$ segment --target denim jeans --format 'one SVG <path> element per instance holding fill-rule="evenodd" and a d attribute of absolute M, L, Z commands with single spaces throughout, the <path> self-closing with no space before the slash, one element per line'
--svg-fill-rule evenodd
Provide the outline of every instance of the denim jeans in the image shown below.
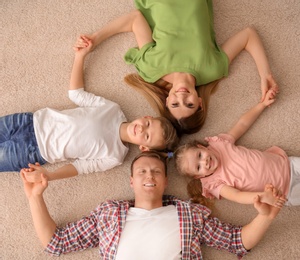
<path fill-rule="evenodd" d="M 33 113 L 19 113 L 5 116 L 0 118 L 0 172 L 11 171 L 20 171 L 21 168 L 28 167 L 28 163 L 32 163 L 39 162 L 41 165 L 47 163 L 40 154 L 35 135 L 34 131 L 33 122 Z"/>

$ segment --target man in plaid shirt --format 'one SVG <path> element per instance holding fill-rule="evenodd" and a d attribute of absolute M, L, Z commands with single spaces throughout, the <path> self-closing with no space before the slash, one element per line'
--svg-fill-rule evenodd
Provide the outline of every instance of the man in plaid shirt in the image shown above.
<path fill-rule="evenodd" d="M 98 247 L 101 259 L 157 259 L 202 259 L 201 244 L 214 247 L 218 249 L 224 249 L 235 254 L 240 258 L 258 243 L 280 210 L 267 204 L 260 203 L 258 195 L 254 204 L 258 214 L 251 223 L 243 227 L 239 227 L 224 223 L 216 218 L 210 217 L 210 210 L 201 205 L 178 199 L 172 196 L 163 196 L 164 191 L 167 185 L 167 169 L 165 159 L 155 152 L 143 152 L 132 161 L 130 183 L 135 195 L 135 201 L 115 200 L 108 201 L 101 204 L 87 216 L 76 222 L 67 224 L 64 228 L 58 228 L 49 213 L 43 198 L 43 193 L 47 186 L 47 178 L 42 176 L 42 183 L 29 183 L 26 179 L 26 171 L 21 171 L 21 176 L 24 183 L 25 192 L 29 202 L 36 231 L 44 247 L 46 252 L 56 255 L 94 247 Z M 279 193 L 276 188 L 267 187 L 274 195 Z"/>

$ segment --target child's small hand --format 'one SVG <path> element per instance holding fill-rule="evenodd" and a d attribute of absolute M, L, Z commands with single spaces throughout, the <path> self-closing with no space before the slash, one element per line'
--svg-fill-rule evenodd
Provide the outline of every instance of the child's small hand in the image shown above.
<path fill-rule="evenodd" d="M 262 95 L 261 102 L 263 102 L 265 100 L 268 90 L 274 90 L 274 98 L 279 92 L 279 88 L 272 75 L 273 74 L 270 74 L 265 77 L 261 79 L 261 87 Z"/>
<path fill-rule="evenodd" d="M 41 173 L 42 174 L 43 174 L 46 179 L 48 174 L 49 174 L 47 170 L 38 163 L 35 163 L 35 165 L 33 164 L 28 164 L 29 168 L 23 168 L 21 171 L 21 172 L 27 181 L 27 182 L 32 183 L 37 183 L 42 181 Z"/>
<path fill-rule="evenodd" d="M 276 188 L 271 184 L 266 184 L 265 187 L 264 193 L 261 197 L 261 201 L 278 208 L 282 208 L 286 201 L 286 199 L 285 197 L 280 190 Z"/>
<path fill-rule="evenodd" d="M 90 52 L 91 52 L 94 46 L 93 47 L 93 42 L 91 38 L 87 36 L 83 35 L 81 35 L 77 40 L 73 48 L 75 51 L 76 55 L 80 55 L 85 56 Z"/>
<path fill-rule="evenodd" d="M 266 94 L 263 101 L 262 102 L 266 108 L 267 107 L 268 107 L 275 102 L 276 91 L 273 89 L 269 89 Z"/>

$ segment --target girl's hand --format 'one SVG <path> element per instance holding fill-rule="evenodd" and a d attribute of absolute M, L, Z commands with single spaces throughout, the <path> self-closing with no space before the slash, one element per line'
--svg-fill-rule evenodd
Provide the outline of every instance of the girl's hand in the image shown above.
<path fill-rule="evenodd" d="M 274 98 L 279 92 L 279 88 L 272 75 L 270 73 L 269 75 L 263 78 L 261 78 L 261 87 L 262 95 L 261 102 L 263 102 L 265 100 L 267 92 L 271 89 L 274 90 L 275 96 L 274 94 Z"/>
<path fill-rule="evenodd" d="M 272 89 L 269 89 L 265 95 L 265 96 L 264 100 L 261 101 L 265 107 L 268 107 L 275 102 L 276 90 Z"/>

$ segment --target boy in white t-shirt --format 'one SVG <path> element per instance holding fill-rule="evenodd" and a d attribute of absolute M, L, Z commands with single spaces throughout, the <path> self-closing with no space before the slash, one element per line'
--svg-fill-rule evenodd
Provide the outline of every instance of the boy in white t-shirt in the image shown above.
<path fill-rule="evenodd" d="M 0 171 L 16 171 L 29 166 L 28 171 L 34 170 L 42 172 L 51 180 L 75 176 L 79 174 L 104 171 L 114 167 L 122 163 L 128 151 L 127 143 L 139 145 L 140 150 L 172 150 L 178 141 L 175 130 L 169 121 L 164 118 L 153 118 L 149 116 L 139 118 L 131 122 L 127 121 L 119 105 L 102 97 L 86 92 L 83 88 L 84 84 L 83 75 L 84 59 L 91 50 L 90 42 L 87 47 L 76 51 L 70 82 L 69 98 L 80 107 L 61 111 L 49 108 L 41 109 L 34 113 L 23 113 L 10 115 L 0 118 Z M 52 163 L 69 160 L 68 159 L 76 160 L 50 173 L 40 165 L 47 162 Z M 37 174 L 27 175 L 28 180 L 35 181 Z"/>

